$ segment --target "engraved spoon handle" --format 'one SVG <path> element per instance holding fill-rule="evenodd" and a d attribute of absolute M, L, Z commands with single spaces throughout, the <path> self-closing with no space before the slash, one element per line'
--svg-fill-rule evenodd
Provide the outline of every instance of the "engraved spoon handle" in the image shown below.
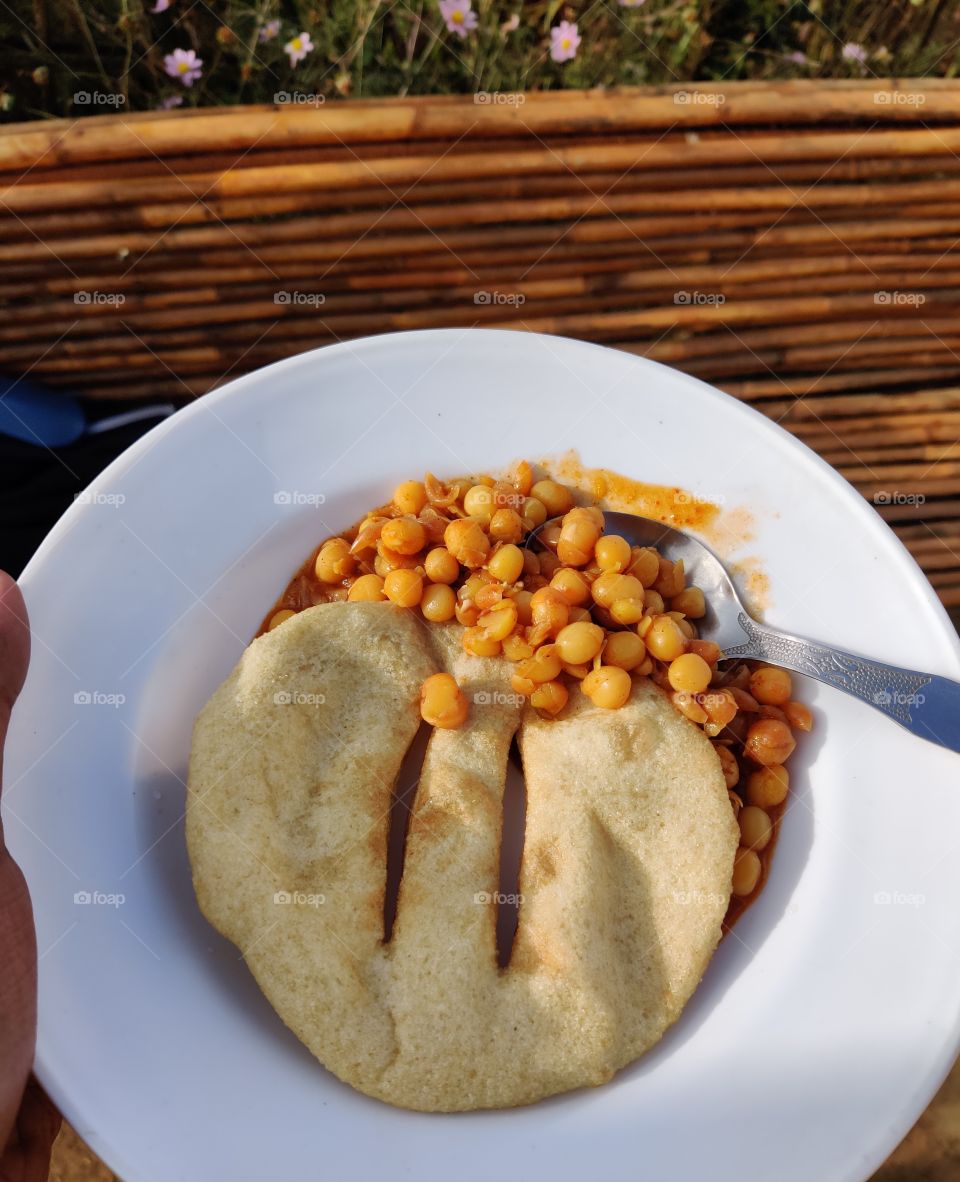
<path fill-rule="evenodd" d="M 746 644 L 724 650 L 724 658 L 760 659 L 812 677 L 865 701 L 913 733 L 954 751 L 960 751 L 960 684 L 944 677 L 907 670 L 774 630 L 741 612 L 739 623 L 749 638 Z"/>

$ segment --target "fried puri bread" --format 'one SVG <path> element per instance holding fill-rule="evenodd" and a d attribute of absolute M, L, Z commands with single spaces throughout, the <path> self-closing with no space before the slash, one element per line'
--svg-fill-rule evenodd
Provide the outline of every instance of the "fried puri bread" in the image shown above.
<path fill-rule="evenodd" d="M 237 946 L 276 1012 L 327 1068 L 356 1089 L 395 1105 L 429 1112 L 517 1106 L 581 1086 L 601 1084 L 656 1043 L 695 990 L 721 934 L 738 837 L 720 765 L 708 739 L 653 686 L 639 681 L 621 710 L 603 710 L 578 694 L 557 719 L 546 719 L 505 689 L 509 662 L 465 654 L 459 624 L 427 626 L 410 613 L 386 604 L 334 603 L 310 608 L 254 641 L 197 718 L 190 755 L 187 836 L 197 899 L 208 920 Z M 420 725 L 418 695 L 423 679 L 440 670 L 453 674 L 472 706 L 461 729 L 432 731 L 413 801 L 393 932 L 383 941 L 389 811 L 402 760 Z M 518 735 L 527 793 L 518 929 L 508 965 L 498 967 L 495 931 L 504 781 L 513 735 Z"/>

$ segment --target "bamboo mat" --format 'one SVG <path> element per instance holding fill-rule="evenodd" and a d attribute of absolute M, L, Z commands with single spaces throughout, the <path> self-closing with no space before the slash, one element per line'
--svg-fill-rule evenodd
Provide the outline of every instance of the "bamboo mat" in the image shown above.
<path fill-rule="evenodd" d="M 960 608 L 960 254 L 960 84 L 947 81 L 695 84 L 630 91 L 391 100 L 119 115 L 0 128 L 0 367 L 102 397 L 196 396 L 241 373 L 307 348 L 377 332 L 449 325 L 502 326 L 592 339 L 678 366 L 751 403 L 816 449 L 871 501 L 911 549 L 946 605 Z"/>

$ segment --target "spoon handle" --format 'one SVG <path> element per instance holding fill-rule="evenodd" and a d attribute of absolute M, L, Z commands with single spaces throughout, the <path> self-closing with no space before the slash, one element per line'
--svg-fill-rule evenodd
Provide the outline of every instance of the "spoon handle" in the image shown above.
<path fill-rule="evenodd" d="M 762 660 L 812 677 L 866 702 L 913 733 L 954 751 L 960 751 L 960 684 L 944 677 L 907 670 L 771 629 L 740 612 L 739 623 L 749 638 L 746 644 L 724 650 L 724 659 L 741 658 Z"/>

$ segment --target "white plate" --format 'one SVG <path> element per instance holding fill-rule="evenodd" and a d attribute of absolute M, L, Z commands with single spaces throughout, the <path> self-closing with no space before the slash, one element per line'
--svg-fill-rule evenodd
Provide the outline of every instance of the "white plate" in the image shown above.
<path fill-rule="evenodd" d="M 767 889 L 720 948 L 689 1008 L 659 1046 L 608 1085 L 514 1111 L 452 1116 L 410 1114 L 362 1097 L 327 1074 L 275 1017 L 234 949 L 208 927 L 194 905 L 182 830 L 183 786 L 192 718 L 239 656 L 267 608 L 320 536 L 347 525 L 411 474 L 474 471 L 578 447 L 585 462 L 753 506 L 756 535 L 743 552 L 760 558 L 772 585 L 769 622 L 873 656 L 957 678 L 958 639 L 919 569 L 877 515 L 822 461 L 760 415 L 689 377 L 618 351 L 525 333 L 452 330 L 385 336 L 318 350 L 249 375 L 202 399 L 153 430 L 112 465 L 55 527 L 21 578 L 35 633 L 30 673 L 9 734 L 4 811 L 9 844 L 31 883 L 41 956 L 38 1075 L 66 1116 L 125 1182 L 255 1182 L 316 1176 L 379 1179 L 579 1178 L 860 1182 L 883 1160 L 930 1099 L 957 1051 L 960 955 L 960 790 L 957 757 L 910 735 L 866 706 L 822 687 L 806 686 L 819 726 L 798 754 L 795 792 Z M 75 903 L 81 891 L 101 893 L 99 902 Z"/>

